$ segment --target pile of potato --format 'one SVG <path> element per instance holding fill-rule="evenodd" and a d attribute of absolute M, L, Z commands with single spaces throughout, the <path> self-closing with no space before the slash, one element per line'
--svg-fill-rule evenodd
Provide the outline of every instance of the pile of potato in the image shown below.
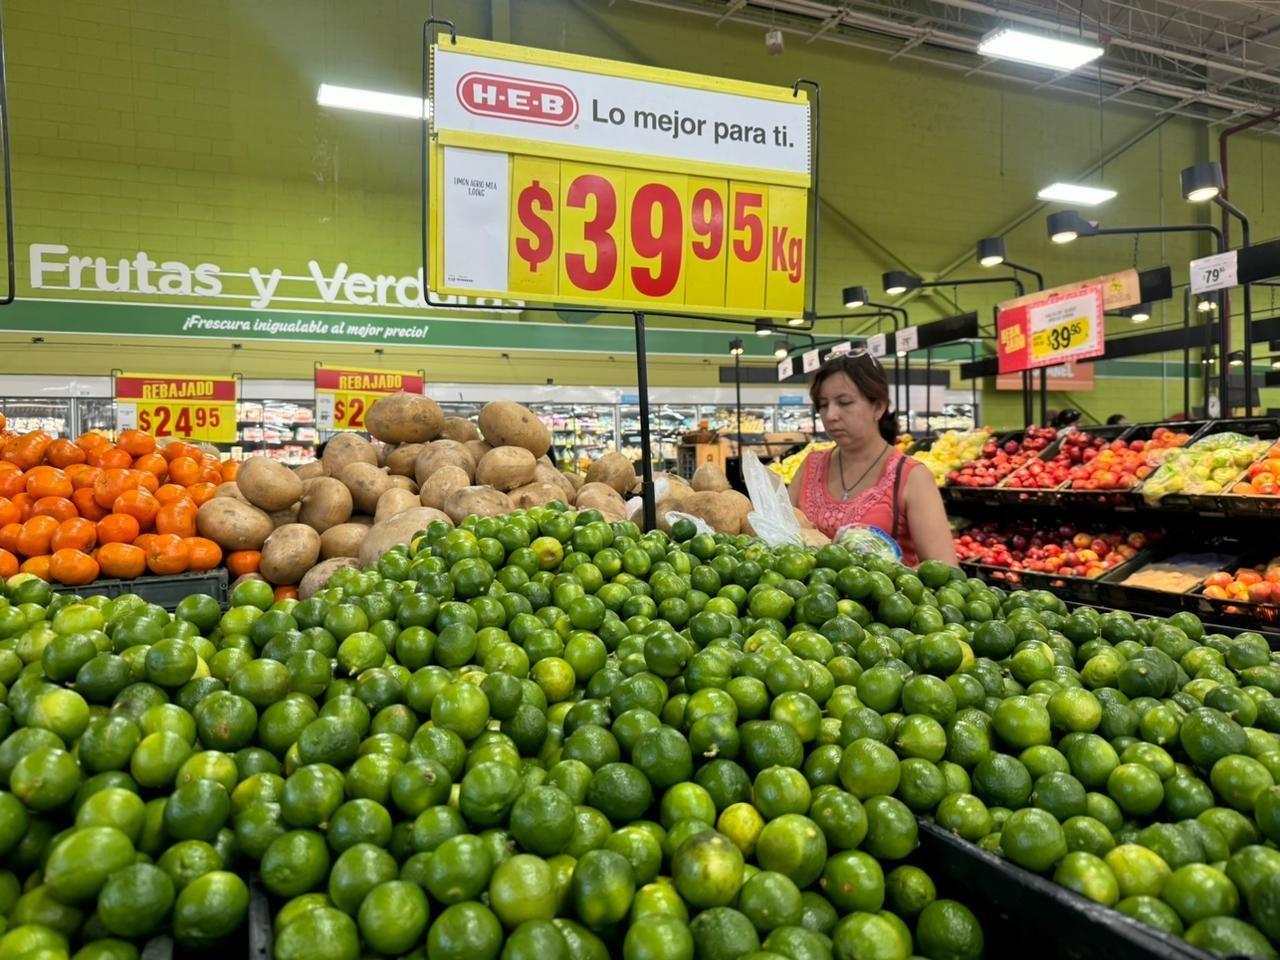
<path fill-rule="evenodd" d="M 548 457 L 552 433 L 531 410 L 511 401 L 491 401 L 480 412 L 479 427 L 462 418 L 446 418 L 435 400 L 399 392 L 373 403 L 365 421 L 377 444 L 345 432 L 327 441 L 321 460 L 292 469 L 267 457 L 251 457 L 242 465 L 235 481 L 224 483 L 198 513 L 198 530 L 228 551 L 261 550 L 258 576 L 276 585 L 299 585 L 300 596 L 308 596 L 339 567 L 369 564 L 437 519 L 457 524 L 470 515 L 493 516 L 561 501 L 580 509 L 595 508 L 610 522 L 627 518 L 626 499 L 641 492 L 633 463 L 621 454 L 609 453 L 593 464 L 584 477 L 560 472 Z M 667 528 L 664 517 L 673 510 L 702 518 L 719 533 L 752 532 L 746 518 L 751 509 L 750 499 L 731 489 L 721 468 L 709 464 L 699 468 L 691 486 L 676 476 L 667 476 L 667 495 L 658 506 L 659 525 Z"/>
<path fill-rule="evenodd" d="M 320 460 L 292 469 L 267 457 L 249 457 L 233 482 L 223 483 L 213 498 L 201 507 L 196 521 L 201 533 L 228 550 L 260 550 L 259 576 L 276 585 L 299 585 L 304 596 L 341 566 L 359 566 L 376 560 L 393 545 L 405 542 L 435 519 L 457 524 L 467 515 L 497 515 L 558 500 L 573 503 L 582 479 L 561 474 L 546 457 L 552 441 L 549 429 L 527 408 L 505 400 L 487 404 L 480 415 L 480 429 L 465 419 L 445 417 L 437 402 L 426 397 L 398 392 L 372 404 L 365 422 L 376 444 L 354 434 L 337 434 L 326 444 Z"/>

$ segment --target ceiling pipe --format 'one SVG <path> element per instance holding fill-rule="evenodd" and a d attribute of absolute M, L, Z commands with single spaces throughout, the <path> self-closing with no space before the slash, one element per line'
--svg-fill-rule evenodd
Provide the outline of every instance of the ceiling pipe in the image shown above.
<path fill-rule="evenodd" d="M 1124 104 L 1167 112 L 1205 122 L 1211 118 L 1185 111 L 1185 106 L 1194 103 L 1237 115 L 1247 115 L 1270 109 L 1256 101 L 1249 101 L 1203 89 L 1196 89 L 1164 80 L 1145 77 L 1103 66 L 1094 76 L 1100 75 L 1103 82 L 1118 88 L 1131 86 L 1132 90 L 1176 101 L 1174 105 L 1162 108 L 1142 101 L 1116 101 Z M 928 36 L 918 46 L 933 46 L 975 56 L 979 38 L 932 27 L 923 27 L 846 8 L 841 23 L 851 29 L 906 42 Z M 791 0 L 777 0 L 770 9 L 774 11 L 812 19 L 836 9 L 831 4 Z M 694 0 L 631 0 L 636 3 L 698 15 L 715 17 L 723 13 L 701 6 Z M 752 16 L 753 7 L 748 6 L 729 16 L 732 21 L 759 26 L 764 25 L 805 36 L 810 35 L 796 25 Z M 888 54 L 896 52 L 828 32 L 821 38 Z M 1034 85 L 1037 81 L 987 70 L 983 75 L 996 79 Z M 898 55 L 915 60 L 918 49 L 909 53 L 899 49 Z M 918 57 L 924 61 L 944 66 L 950 65 L 931 57 Z M 1060 92 L 1077 93 L 1069 86 L 1054 86 Z M 957 0 L 943 0 L 954 4 Z"/>

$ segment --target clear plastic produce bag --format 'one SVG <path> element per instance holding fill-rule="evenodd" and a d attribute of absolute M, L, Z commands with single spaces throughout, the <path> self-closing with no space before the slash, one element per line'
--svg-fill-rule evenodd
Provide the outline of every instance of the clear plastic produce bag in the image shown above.
<path fill-rule="evenodd" d="M 801 544 L 805 542 L 786 486 L 779 476 L 764 466 L 753 452 L 749 450 L 743 454 L 741 461 L 743 477 L 754 509 L 748 516 L 748 521 L 758 537 L 773 548 L 786 543 Z"/>
<path fill-rule="evenodd" d="M 887 533 L 874 525 L 853 524 L 842 527 L 837 531 L 834 542 L 843 547 L 851 553 L 867 554 L 895 561 L 900 560 L 902 556 L 901 546 Z"/>

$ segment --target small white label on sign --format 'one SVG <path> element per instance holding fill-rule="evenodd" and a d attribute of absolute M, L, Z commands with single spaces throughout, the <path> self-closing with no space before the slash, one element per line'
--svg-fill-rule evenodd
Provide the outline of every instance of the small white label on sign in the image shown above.
<path fill-rule="evenodd" d="M 816 371 L 821 365 L 820 351 L 816 349 L 805 352 L 802 356 L 802 367 L 804 372 L 808 373 Z"/>
<path fill-rule="evenodd" d="M 779 382 L 787 380 L 794 375 L 794 363 L 793 358 L 788 357 L 777 364 L 777 374 Z"/>
<path fill-rule="evenodd" d="M 1221 416 L 1221 401 L 1219 396 L 1215 395 L 1211 395 L 1207 401 L 1207 413 L 1210 418 L 1216 418 Z"/>
<path fill-rule="evenodd" d="M 118 403 L 116 405 L 116 426 L 118 430 L 135 430 L 138 428 L 137 403 Z"/>
<path fill-rule="evenodd" d="M 900 353 L 916 350 L 919 346 L 919 331 L 917 327 L 905 327 L 895 333 L 895 350 Z"/>
<path fill-rule="evenodd" d="M 509 158 L 507 154 L 450 147 L 444 150 L 444 273 L 446 286 L 488 290 L 505 290 L 508 279 Z"/>
<path fill-rule="evenodd" d="M 866 343 L 866 347 L 869 354 L 874 357 L 883 357 L 886 353 L 886 333 L 879 333 L 867 338 Z"/>
<path fill-rule="evenodd" d="M 335 396 L 332 392 L 316 393 L 316 417 L 317 427 L 322 430 L 333 430 L 334 426 L 335 410 L 334 411 Z"/>
<path fill-rule="evenodd" d="M 1237 251 L 1230 250 L 1223 253 L 1197 259 L 1190 262 L 1190 285 L 1193 293 L 1203 293 L 1236 286 L 1238 282 Z"/>
<path fill-rule="evenodd" d="M 848 341 L 844 341 L 833 345 L 830 352 L 830 356 L 837 356 L 846 355 L 852 352 L 852 343 Z"/>

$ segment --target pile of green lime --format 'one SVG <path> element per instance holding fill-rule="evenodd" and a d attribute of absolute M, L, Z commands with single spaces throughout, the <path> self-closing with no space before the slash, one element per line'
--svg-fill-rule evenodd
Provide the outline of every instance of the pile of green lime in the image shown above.
<path fill-rule="evenodd" d="M 243 930 L 253 876 L 273 898 L 276 960 L 409 956 L 425 960 L 622 957 L 626 960 L 894 960 L 980 957 L 984 934 L 976 918 L 911 861 L 920 815 L 1092 898 L 1216 952 L 1274 956 L 1280 928 L 1279 664 L 1257 635 L 1209 636 L 1185 613 L 1164 622 L 1075 610 L 1044 592 L 1009 594 L 934 562 L 913 570 L 832 547 L 771 549 L 747 537 L 706 536 L 678 523 L 670 536 L 555 507 L 428 528 L 363 571 L 340 570 L 314 598 L 276 602 L 267 584 L 242 583 L 225 612 L 210 597 L 187 597 L 173 616 L 133 595 L 107 601 L 54 595 L 31 577 L 10 580 L 0 618 L 0 958 L 133 958 L 149 937 L 168 933 L 185 949 L 229 943 Z"/>

